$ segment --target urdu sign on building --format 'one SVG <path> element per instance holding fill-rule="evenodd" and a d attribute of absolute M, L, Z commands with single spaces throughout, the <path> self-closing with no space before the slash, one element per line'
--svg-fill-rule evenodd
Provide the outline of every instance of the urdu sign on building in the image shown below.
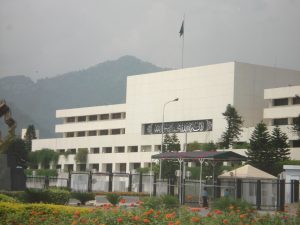
<path fill-rule="evenodd" d="M 199 132 L 212 131 L 212 119 L 208 119 L 206 120 L 196 120 L 188 121 L 168 122 L 164 123 L 163 127 L 164 131 L 164 133 L 176 133 L 195 132 Z M 162 132 L 162 123 L 152 123 L 148 124 L 144 124 L 142 125 L 143 129 L 143 134 L 147 135 L 154 134 L 161 134 Z"/>

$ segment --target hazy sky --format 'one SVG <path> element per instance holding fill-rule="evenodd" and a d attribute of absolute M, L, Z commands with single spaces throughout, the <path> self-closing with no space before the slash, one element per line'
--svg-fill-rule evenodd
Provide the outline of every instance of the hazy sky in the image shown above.
<path fill-rule="evenodd" d="M 36 78 L 51 76 L 85 68 L 107 60 L 113 60 L 125 55 L 133 55 L 145 61 L 151 62 L 159 66 L 177 68 L 181 67 L 181 51 L 182 41 L 179 37 L 179 29 L 185 12 L 185 34 L 184 67 L 198 66 L 222 62 L 237 61 L 295 69 L 300 70 L 300 0 L 294 0 L 0 0 L 0 77 L 21 74 Z"/>

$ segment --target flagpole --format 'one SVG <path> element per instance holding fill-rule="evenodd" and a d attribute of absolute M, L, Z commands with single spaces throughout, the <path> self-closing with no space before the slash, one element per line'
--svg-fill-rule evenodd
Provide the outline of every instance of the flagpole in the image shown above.
<path fill-rule="evenodd" d="M 181 63 L 181 67 L 183 70 L 184 62 L 184 38 L 185 34 L 184 29 L 185 29 L 184 25 L 185 21 L 185 15 L 184 13 L 183 22 L 183 26 L 182 24 L 183 28 L 183 32 L 182 37 L 183 35 L 182 40 L 182 56 Z"/>

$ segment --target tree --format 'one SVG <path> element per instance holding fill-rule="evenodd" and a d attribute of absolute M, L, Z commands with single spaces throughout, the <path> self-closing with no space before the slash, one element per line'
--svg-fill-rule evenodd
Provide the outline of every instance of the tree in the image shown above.
<path fill-rule="evenodd" d="M 56 164 L 58 160 L 59 156 L 59 153 L 51 149 L 41 149 L 41 150 L 30 152 L 29 157 L 29 159 L 31 166 L 37 166 L 39 163 L 41 166 L 41 168 L 46 169 L 50 166 L 51 162 L 52 164 Z"/>
<path fill-rule="evenodd" d="M 88 149 L 86 148 L 80 148 L 75 156 L 74 159 L 75 160 L 77 164 L 86 164 L 88 156 Z"/>
<path fill-rule="evenodd" d="M 25 145 L 23 140 L 19 138 L 15 138 L 11 137 L 11 138 L 6 140 L 4 144 L 1 145 L 1 153 L 12 155 L 15 158 L 17 165 L 21 166 L 24 168 L 26 168 L 28 159 L 28 153 L 25 148 Z"/>
<path fill-rule="evenodd" d="M 242 129 L 241 129 L 243 122 L 242 118 L 238 113 L 235 108 L 228 104 L 226 110 L 222 115 L 224 116 L 227 123 L 226 130 L 222 135 L 221 138 L 220 146 L 223 148 L 224 148 L 228 149 L 230 145 L 232 145 L 235 141 L 239 140 L 239 137 L 241 133 Z"/>
<path fill-rule="evenodd" d="M 164 138 L 163 147 L 163 152 L 178 151 L 180 150 L 180 142 L 175 132 L 174 134 L 170 135 L 169 134 L 165 134 Z M 163 160 L 162 163 L 162 177 L 175 178 L 175 171 L 179 169 L 178 161 L 169 161 Z"/>
<path fill-rule="evenodd" d="M 205 143 L 200 143 L 196 141 L 195 141 L 191 143 L 188 143 L 187 150 L 188 151 L 201 150 L 206 151 L 215 150 L 217 149 L 217 145 L 213 142 Z"/>
<path fill-rule="evenodd" d="M 36 134 L 34 125 L 29 125 L 27 129 L 24 137 L 25 147 L 27 151 L 27 152 L 31 152 L 32 148 L 32 140 L 35 139 L 36 139 Z"/>
<path fill-rule="evenodd" d="M 276 155 L 273 149 L 271 141 L 271 138 L 268 132 L 267 128 L 265 124 L 261 122 L 261 123 L 257 124 L 251 136 L 250 141 L 250 147 L 247 151 L 246 154 L 248 157 L 248 163 L 253 166 L 271 174 L 278 175 L 274 173 L 274 168 L 273 168 L 276 163 Z"/>
<path fill-rule="evenodd" d="M 279 162 L 289 160 L 289 156 L 290 152 L 289 150 L 289 146 L 287 142 L 288 138 L 286 134 L 281 131 L 279 127 L 275 127 L 272 132 L 270 142 L 271 140 L 271 144 L 274 149 L 276 157 L 276 161 Z"/>
<path fill-rule="evenodd" d="M 176 133 L 175 133 L 170 136 L 169 134 L 165 134 L 163 144 L 163 150 L 162 152 L 179 151 L 180 151 L 180 142 L 178 138 Z"/>
<path fill-rule="evenodd" d="M 297 133 L 297 134 L 300 139 L 300 115 L 299 113 L 298 117 L 297 117 L 293 119 L 293 123 L 292 127 L 293 131 Z"/>

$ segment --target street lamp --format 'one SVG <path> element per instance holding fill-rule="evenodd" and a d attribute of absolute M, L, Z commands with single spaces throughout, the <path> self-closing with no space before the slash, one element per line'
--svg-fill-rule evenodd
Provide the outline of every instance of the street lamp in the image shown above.
<path fill-rule="evenodd" d="M 165 108 L 168 103 L 175 102 L 179 100 L 179 98 L 176 98 L 174 99 L 164 103 L 163 108 L 162 124 L 161 129 L 161 134 L 162 132 L 161 139 L 161 151 L 160 151 L 162 154 L 163 150 L 163 144 L 164 128 L 164 114 Z M 161 171 L 162 162 L 160 159 L 160 168 L 159 175 L 159 179 L 161 179 L 162 175 L 162 169 Z"/>

